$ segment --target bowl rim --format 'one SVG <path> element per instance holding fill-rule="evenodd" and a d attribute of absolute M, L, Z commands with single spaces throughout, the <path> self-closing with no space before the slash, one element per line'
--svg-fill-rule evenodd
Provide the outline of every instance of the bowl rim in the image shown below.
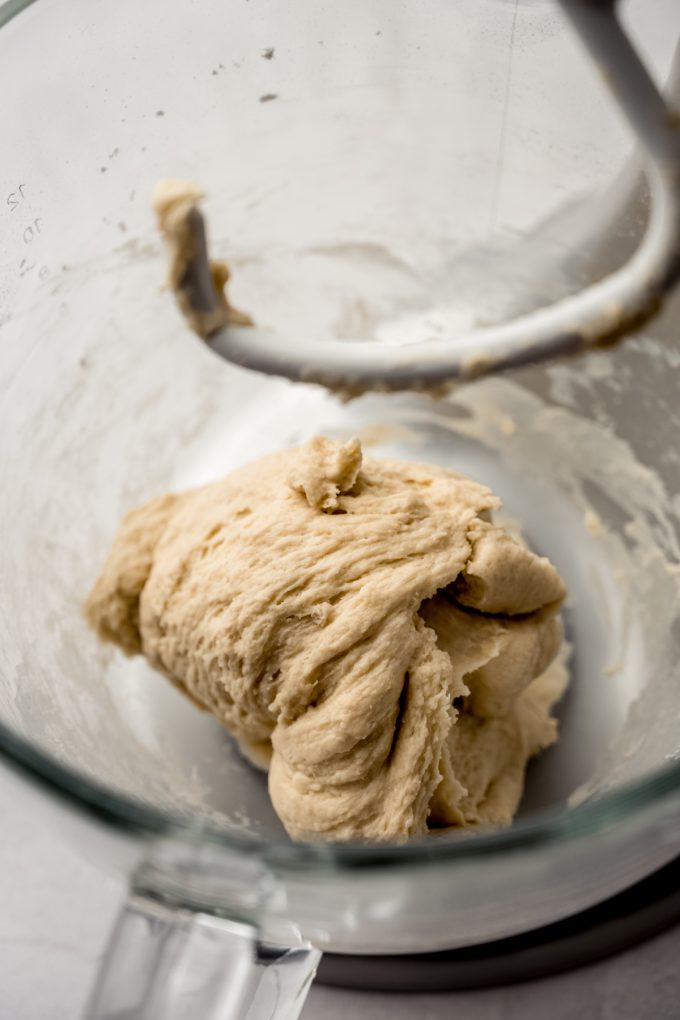
<path fill-rule="evenodd" d="M 566 810 L 555 806 L 515 821 L 510 828 L 490 831 L 455 831 L 403 844 L 387 843 L 294 843 L 289 840 L 272 840 L 254 832 L 222 827 L 197 814 L 185 815 L 138 801 L 103 784 L 62 763 L 0 722 L 0 759 L 23 778 L 94 822 L 138 841 L 154 836 L 210 845 L 225 852 L 255 855 L 266 863 L 289 870 L 312 867 L 335 870 L 417 866 L 497 858 L 511 851 L 546 849 L 582 837 L 594 836 L 670 800 L 680 805 L 680 761 L 672 761 L 652 773 Z"/>
<path fill-rule="evenodd" d="M 0 0 L 0 29 L 2 27 L 20 13 L 35 2 L 35 0 Z"/>

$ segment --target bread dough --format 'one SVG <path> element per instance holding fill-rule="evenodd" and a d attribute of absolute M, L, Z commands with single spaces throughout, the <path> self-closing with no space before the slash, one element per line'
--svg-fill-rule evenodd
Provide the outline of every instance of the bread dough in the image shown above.
<path fill-rule="evenodd" d="M 200 706 L 214 713 L 255 761 L 269 763 L 269 790 L 274 807 L 292 838 L 393 840 L 426 833 L 427 827 L 510 822 L 521 797 L 526 761 L 557 737 L 551 707 L 562 691 L 563 673 L 549 668 L 562 642 L 558 610 L 566 590 L 554 567 L 491 520 L 500 501 L 484 486 L 438 466 L 363 457 L 358 440 L 342 444 L 318 436 L 301 449 L 278 452 L 240 469 L 223 480 L 183 494 L 160 496 L 125 517 L 85 608 L 99 635 L 131 654 L 141 653 Z"/>
<path fill-rule="evenodd" d="M 173 292 L 182 313 L 190 326 L 200 337 L 206 339 L 227 325 L 252 326 L 253 322 L 249 315 L 233 307 L 228 299 L 226 288 L 231 275 L 228 264 L 221 260 L 208 260 L 204 222 L 197 205 L 204 196 L 202 189 L 194 183 L 175 179 L 161 179 L 155 187 L 152 201 L 158 224 L 168 246 L 170 254 L 168 285 Z"/>

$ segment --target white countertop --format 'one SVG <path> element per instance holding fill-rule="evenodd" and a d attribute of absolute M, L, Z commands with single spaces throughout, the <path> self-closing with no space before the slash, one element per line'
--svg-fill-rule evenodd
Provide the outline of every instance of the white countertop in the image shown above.
<path fill-rule="evenodd" d="M 113 921 L 125 893 L 124 883 L 98 871 L 60 838 L 52 837 L 43 819 L 32 817 L 23 801 L 11 801 L 0 770 L 0 1020 L 78 1020 Z M 487 991 L 428 995 L 389 995 L 341 991 L 318 986 L 312 989 L 301 1020 L 411 1020 L 449 1020 L 679 1020 L 680 1008 L 680 928 L 676 928 L 624 954 L 592 966 L 538 982 Z"/>

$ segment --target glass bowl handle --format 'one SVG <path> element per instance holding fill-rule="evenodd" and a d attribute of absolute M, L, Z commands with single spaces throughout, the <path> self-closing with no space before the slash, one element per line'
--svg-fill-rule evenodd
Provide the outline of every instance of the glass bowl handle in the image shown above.
<path fill-rule="evenodd" d="M 259 942 L 257 928 L 249 923 L 166 903 L 133 889 L 117 921 L 84 1020 L 236 1020 L 298 1020 L 321 954 L 302 940 L 296 946 L 277 946 Z"/>

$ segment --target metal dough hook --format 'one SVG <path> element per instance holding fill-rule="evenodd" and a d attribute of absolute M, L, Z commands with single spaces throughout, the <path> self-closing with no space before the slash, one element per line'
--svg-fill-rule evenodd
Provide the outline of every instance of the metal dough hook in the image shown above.
<path fill-rule="evenodd" d="M 639 247 L 624 265 L 600 281 L 564 299 L 504 323 L 471 331 L 466 335 L 395 346 L 372 340 L 351 341 L 304 339 L 290 347 L 274 332 L 243 323 L 248 319 L 230 307 L 223 292 L 228 271 L 222 263 L 209 263 L 203 219 L 197 208 L 198 192 L 175 212 L 175 236 L 165 230 L 177 249 L 177 229 L 184 235 L 184 255 L 173 282 L 180 306 L 189 322 L 217 354 L 228 361 L 256 371 L 319 384 L 351 395 L 370 390 L 436 389 L 446 384 L 612 344 L 641 326 L 656 314 L 680 276 L 680 115 L 670 108 L 650 77 L 617 16 L 618 0 L 559 0 L 626 117 L 641 148 L 651 199 L 649 222 Z"/>

